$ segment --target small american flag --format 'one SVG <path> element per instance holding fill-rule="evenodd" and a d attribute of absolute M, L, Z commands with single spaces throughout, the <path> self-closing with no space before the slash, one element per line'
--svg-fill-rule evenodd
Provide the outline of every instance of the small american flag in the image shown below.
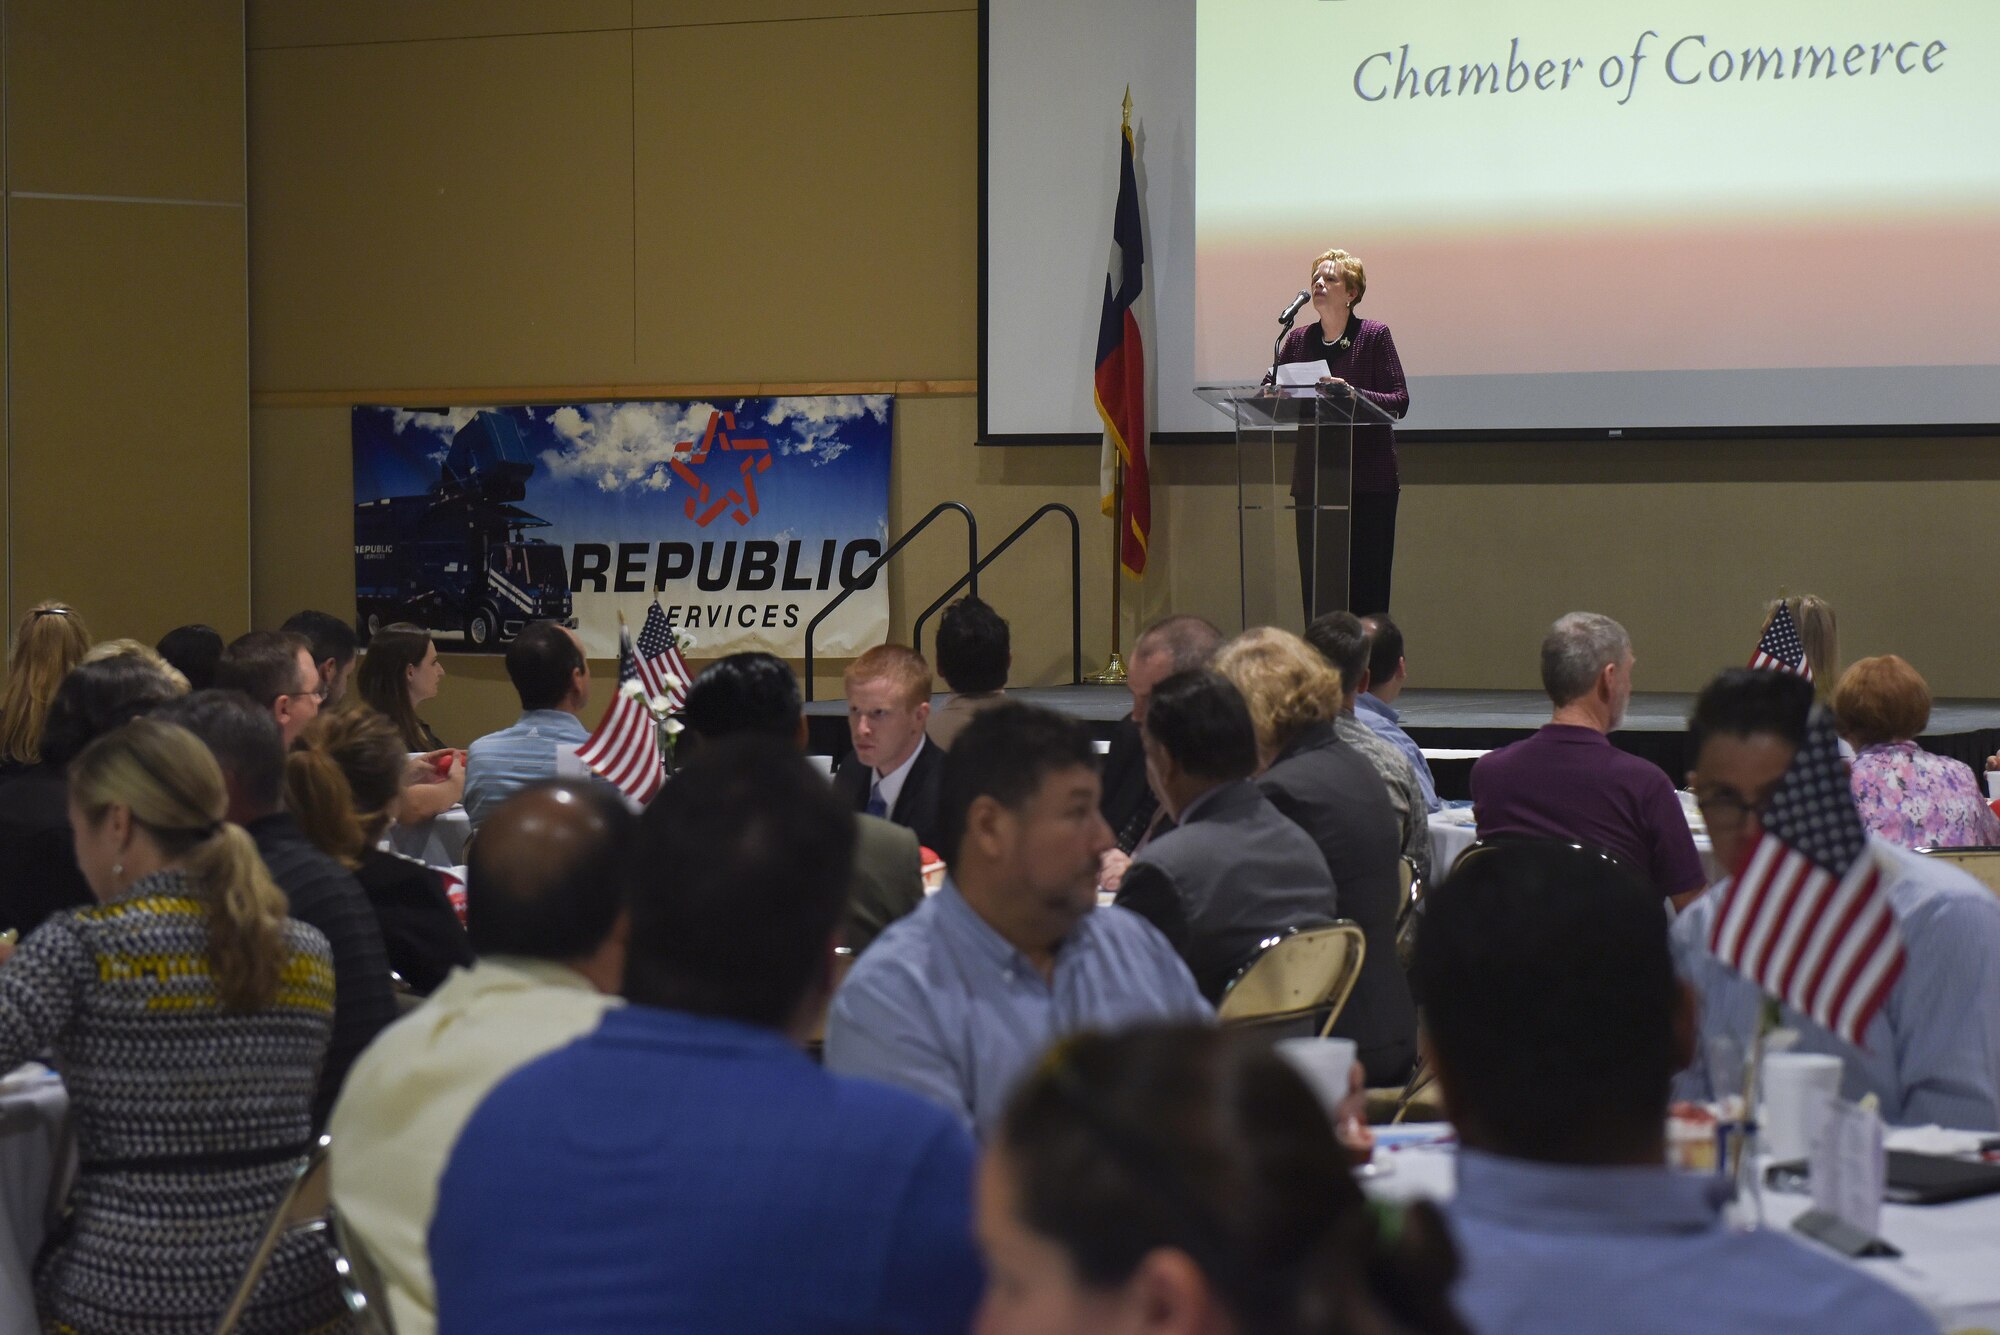
<path fill-rule="evenodd" d="M 621 624 L 621 647 L 617 690 L 611 704 L 596 730 L 578 751 L 578 759 L 630 797 L 642 804 L 651 800 L 662 785 L 664 765 L 658 738 L 658 727 L 643 699 L 634 694 L 634 685 L 643 693 L 644 685 L 629 628 Z"/>
<path fill-rule="evenodd" d="M 1772 669 L 1790 672 L 1811 681 L 1812 673 L 1796 623 L 1787 605 L 1781 600 L 1764 631 L 1748 666 L 1754 669 Z"/>
<path fill-rule="evenodd" d="M 1904 950 L 1849 784 L 1829 714 L 1815 708 L 1802 746 L 1775 790 L 1759 836 L 1723 891 L 1708 942 L 1717 959 L 1855 1046 L 1904 968 Z"/>
<path fill-rule="evenodd" d="M 639 678 L 644 684 L 649 696 L 666 696 L 670 708 L 677 710 L 683 705 L 691 677 L 675 637 L 659 602 L 650 605 L 637 642 Z"/>

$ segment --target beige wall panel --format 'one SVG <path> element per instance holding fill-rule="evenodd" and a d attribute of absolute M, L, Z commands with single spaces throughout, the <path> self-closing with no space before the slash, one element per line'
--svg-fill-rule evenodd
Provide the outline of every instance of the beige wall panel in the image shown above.
<path fill-rule="evenodd" d="M 243 201 L 243 10 L 238 0 L 7 0 L 9 46 L 6 95 L 10 114 L 10 188 L 15 191 L 98 194 L 239 202 Z"/>
<path fill-rule="evenodd" d="M 252 384 L 262 390 L 332 387 L 601 383 L 630 375 L 633 344 L 630 35 L 624 32 L 258 51 L 251 56 Z"/>
<path fill-rule="evenodd" d="M 635 27 L 691 25 L 816 19 L 953 10 L 977 11 L 977 5 L 960 0 L 632 0 L 632 20 Z"/>
<path fill-rule="evenodd" d="M 5 319 L 0 317 L 0 565 L 4 564 L 9 536 L 8 513 L 11 501 L 8 483 L 8 377 L 6 372 L 9 349 Z M 11 589 L 6 578 L 0 578 L 0 652 L 11 653 L 11 639 L 14 622 Z M 0 37 L 0 182 L 6 179 L 6 129 L 4 86 L 5 41 Z M 4 200 L 0 200 L 0 294 L 7 291 L 7 213 Z"/>
<path fill-rule="evenodd" d="M 833 21 L 652 29 L 634 34 L 638 77 L 639 348 L 642 373 L 661 380 L 948 378 L 974 375 L 976 351 L 977 30 L 972 12 Z"/>
<path fill-rule="evenodd" d="M 424 40 L 627 28 L 632 0 L 419 0 L 248 0 L 248 45 L 252 48 Z"/>
<path fill-rule="evenodd" d="M 99 636 L 132 635 L 150 642 L 178 623 L 207 621 L 229 636 L 246 629 L 249 606 L 244 220 L 241 209 L 16 200 L 11 203 L 9 246 L 12 332 L 11 548 L 13 605 L 55 595 L 76 601 Z"/>
<path fill-rule="evenodd" d="M 1837 606 L 1844 659 L 1895 651 L 1912 661 L 1939 696 L 2000 696 L 2000 646 L 1985 611 L 1992 601 L 1990 582 L 1979 559 L 2000 499 L 2000 455 L 1993 440 L 1677 442 L 1615 450 L 1600 446 L 1422 446 L 1405 449 L 1406 481 L 1399 523 L 1395 610 L 1409 637 L 1412 680 L 1417 685 L 1536 688 L 1538 639 L 1553 617 L 1574 609 L 1599 610 L 1622 620 L 1634 634 L 1640 689 L 1694 691 L 1717 669 L 1748 660 L 1766 600 L 1780 590 L 1819 593 Z"/>
<path fill-rule="evenodd" d="M 354 618 L 352 469 L 347 408 L 276 409 L 253 408 L 250 414 L 251 578 L 252 622 L 258 628 L 275 628 L 294 612 L 310 608 L 325 611 L 351 622 Z"/>

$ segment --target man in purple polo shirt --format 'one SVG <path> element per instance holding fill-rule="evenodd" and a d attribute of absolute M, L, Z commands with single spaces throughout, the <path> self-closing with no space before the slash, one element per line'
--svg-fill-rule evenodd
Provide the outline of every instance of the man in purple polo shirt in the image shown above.
<path fill-rule="evenodd" d="M 1619 623 L 1597 613 L 1566 614 L 1554 624 L 1541 646 L 1541 676 L 1554 707 L 1552 720 L 1531 737 L 1482 757 L 1473 767 L 1471 782 L 1476 827 L 1482 840 L 1515 836 L 1565 839 L 1605 849 L 1621 858 L 1679 906 L 1704 890 L 1707 878 L 1676 793 L 1664 770 L 1614 747 L 1606 735 L 1621 725 L 1630 696 L 1634 657 L 1629 636 Z"/>

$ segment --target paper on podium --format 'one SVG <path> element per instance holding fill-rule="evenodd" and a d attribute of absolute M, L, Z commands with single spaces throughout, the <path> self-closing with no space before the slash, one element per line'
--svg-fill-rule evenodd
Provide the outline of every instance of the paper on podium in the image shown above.
<path fill-rule="evenodd" d="M 1322 360 L 1278 364 L 1276 368 L 1276 385 L 1281 388 L 1315 386 L 1321 378 L 1329 377 L 1331 373 L 1328 363 Z"/>

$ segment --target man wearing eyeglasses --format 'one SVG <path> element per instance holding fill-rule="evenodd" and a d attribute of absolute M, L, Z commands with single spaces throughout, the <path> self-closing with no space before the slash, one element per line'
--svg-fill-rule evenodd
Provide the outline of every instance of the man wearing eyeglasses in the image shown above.
<path fill-rule="evenodd" d="M 1886 1122 L 1981 1131 L 2000 1130 L 2000 900 L 1961 870 L 1872 836 L 1867 841 L 1907 956 L 1901 974 L 1855 1047 L 1787 1005 L 1781 1023 L 1800 1034 L 1794 1051 L 1835 1055 L 1844 1061 L 1843 1098 L 1877 1094 Z M 1699 695 L 1689 727 L 1696 762 L 1689 777 L 1723 868 L 1737 868 L 1761 834 L 1761 820 L 1804 739 L 1813 699 L 1810 683 L 1788 673 L 1735 669 L 1718 676 Z M 1719 896 L 1712 888 L 1677 919 L 1672 933 L 1679 970 L 1701 998 L 1701 1054 L 1711 1038 L 1726 1036 L 1745 1044 L 1757 1027 L 1763 995 L 1757 984 L 1725 966 L 1707 946 Z M 1677 1096 L 1698 1099 L 1708 1096 L 1706 1063 L 1698 1059 L 1682 1077 Z"/>
<path fill-rule="evenodd" d="M 216 688 L 240 691 L 271 713 L 280 728 L 287 749 L 316 717 L 327 694 L 309 642 L 303 636 L 287 631 L 253 631 L 231 642 L 218 663 L 214 681 Z"/>

